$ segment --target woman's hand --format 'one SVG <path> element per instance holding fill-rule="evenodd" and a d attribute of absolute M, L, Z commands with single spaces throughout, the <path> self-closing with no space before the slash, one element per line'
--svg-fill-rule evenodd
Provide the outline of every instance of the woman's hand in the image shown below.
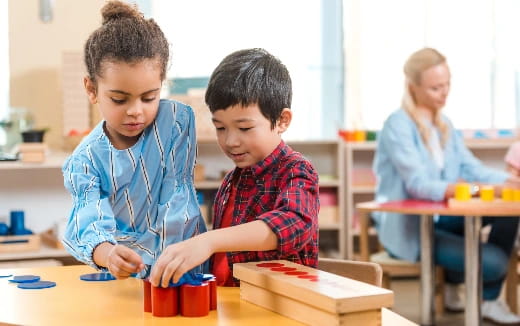
<path fill-rule="evenodd" d="M 211 247 L 203 238 L 203 234 L 197 236 L 181 242 L 170 245 L 165 249 L 153 267 L 150 276 L 150 281 L 153 286 L 157 286 L 168 287 L 171 279 L 175 283 L 177 283 L 184 273 L 201 264 L 213 254 Z"/>

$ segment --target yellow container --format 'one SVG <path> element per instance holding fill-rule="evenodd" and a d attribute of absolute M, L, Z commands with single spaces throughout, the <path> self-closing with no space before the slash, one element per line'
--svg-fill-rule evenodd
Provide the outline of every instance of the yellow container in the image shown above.
<path fill-rule="evenodd" d="M 361 142 L 366 141 L 366 131 L 362 130 L 355 130 L 354 133 L 354 140 L 357 141 Z"/>
<path fill-rule="evenodd" d="M 514 189 L 513 192 L 513 200 L 516 202 L 520 201 L 520 190 L 518 189 Z"/>
<path fill-rule="evenodd" d="M 466 183 L 457 183 L 455 187 L 455 199 L 461 201 L 467 201 L 471 199 L 471 197 L 470 184 Z"/>
<path fill-rule="evenodd" d="M 492 186 L 486 185 L 488 186 L 481 186 L 480 189 L 480 199 L 483 201 L 493 201 L 494 199 L 494 187 Z"/>
<path fill-rule="evenodd" d="M 513 189 L 509 188 L 503 188 L 502 191 L 502 200 L 505 201 L 513 201 L 514 199 L 514 193 Z"/>

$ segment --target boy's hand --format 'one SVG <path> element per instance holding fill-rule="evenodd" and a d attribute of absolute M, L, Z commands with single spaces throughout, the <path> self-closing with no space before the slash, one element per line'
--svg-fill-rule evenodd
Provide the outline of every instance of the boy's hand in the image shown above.
<path fill-rule="evenodd" d="M 167 287 L 172 279 L 174 283 L 177 283 L 183 274 L 195 267 L 201 264 L 210 257 L 213 252 L 208 244 L 207 244 L 200 235 L 184 241 L 170 245 L 165 249 L 153 267 L 150 276 L 150 281 L 153 286 L 158 286 Z"/>
<path fill-rule="evenodd" d="M 106 262 L 106 266 L 109 270 L 112 275 L 118 279 L 126 279 L 132 274 L 140 272 L 144 267 L 141 257 L 135 252 L 129 248 L 125 246 L 121 245 L 114 245 L 108 252 Z"/>

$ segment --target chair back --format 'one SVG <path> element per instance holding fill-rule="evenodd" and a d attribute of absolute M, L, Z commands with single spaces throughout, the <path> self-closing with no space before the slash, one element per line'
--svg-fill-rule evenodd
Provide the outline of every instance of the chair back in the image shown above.
<path fill-rule="evenodd" d="M 382 269 L 378 264 L 370 262 L 363 262 L 347 260 L 326 258 L 319 258 L 318 265 L 318 269 L 352 279 L 363 282 L 380 287 L 382 286 L 382 277 L 383 273 Z"/>

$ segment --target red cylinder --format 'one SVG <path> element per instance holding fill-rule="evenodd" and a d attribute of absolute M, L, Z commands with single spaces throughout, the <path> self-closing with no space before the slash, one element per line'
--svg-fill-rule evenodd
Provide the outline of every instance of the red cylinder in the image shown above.
<path fill-rule="evenodd" d="M 207 281 L 208 284 L 209 282 L 210 301 L 210 307 L 209 305 L 210 310 L 216 310 L 217 308 L 217 290 L 216 279 L 214 276 L 213 278 Z"/>
<path fill-rule="evenodd" d="M 210 289 L 209 283 L 205 282 L 200 285 L 195 285 L 185 284 L 180 287 L 180 311 L 182 316 L 189 317 L 199 317 L 208 315 L 209 311 L 210 301 Z"/>
<path fill-rule="evenodd" d="M 167 317 L 174 316 L 178 314 L 178 287 L 171 287 L 165 288 L 152 286 L 152 312 L 153 316 L 162 317 Z"/>
<path fill-rule="evenodd" d="M 151 295 L 152 297 L 151 290 L 151 284 L 148 280 L 144 280 L 143 278 L 143 290 L 144 312 L 152 312 L 152 300 Z"/>

